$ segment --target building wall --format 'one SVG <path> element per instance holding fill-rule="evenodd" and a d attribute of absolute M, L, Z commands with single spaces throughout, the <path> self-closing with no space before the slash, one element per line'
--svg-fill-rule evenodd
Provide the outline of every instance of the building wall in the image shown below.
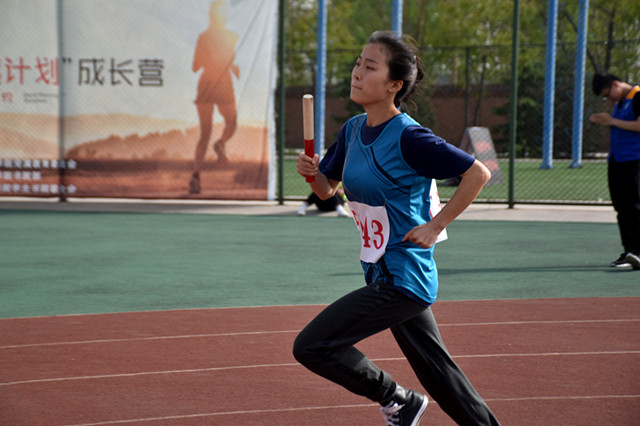
<path fill-rule="evenodd" d="M 433 91 L 431 101 L 436 123 L 433 129 L 435 133 L 454 145 L 458 145 L 465 129 L 465 91 L 448 86 L 438 86 Z M 302 121 L 302 96 L 307 93 L 314 94 L 313 87 L 287 88 L 285 103 L 285 145 L 287 149 L 303 149 Z M 494 115 L 494 109 L 507 103 L 509 99 L 508 89 L 494 88 L 488 88 L 483 95 L 477 121 L 473 122 L 478 99 L 471 93 L 469 109 L 469 126 L 491 127 L 498 124 L 504 124 L 508 121 L 507 117 Z M 344 117 L 348 117 L 347 104 L 350 100 L 333 95 L 328 88 L 326 96 L 325 115 L 325 149 L 330 146 L 344 121 Z"/>

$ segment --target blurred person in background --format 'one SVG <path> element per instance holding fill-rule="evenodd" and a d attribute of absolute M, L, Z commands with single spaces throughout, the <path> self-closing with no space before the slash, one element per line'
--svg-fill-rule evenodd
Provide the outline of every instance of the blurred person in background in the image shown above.
<path fill-rule="evenodd" d="M 612 113 L 602 112 L 593 114 L 588 118 L 591 122 L 610 127 L 610 146 L 608 160 L 608 185 L 613 206 L 617 214 L 617 220 L 624 252 L 615 260 L 609 266 L 619 268 L 631 266 L 634 270 L 640 270 L 640 86 L 627 83 L 622 81 L 615 75 L 603 73 L 596 73 L 592 80 L 593 91 L 597 96 L 601 96 L 609 105 L 613 105 Z"/>
<path fill-rule="evenodd" d="M 306 216 L 307 208 L 315 204 L 319 211 L 326 212 L 336 211 L 339 217 L 350 217 L 350 215 L 344 207 L 344 199 L 345 197 L 343 189 L 339 187 L 333 196 L 325 200 L 323 200 L 313 192 L 309 196 L 300 206 L 296 214 L 300 216 Z"/>

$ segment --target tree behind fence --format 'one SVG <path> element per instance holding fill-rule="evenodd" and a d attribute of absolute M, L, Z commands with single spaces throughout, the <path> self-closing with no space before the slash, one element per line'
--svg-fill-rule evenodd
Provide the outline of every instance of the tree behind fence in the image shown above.
<path fill-rule="evenodd" d="M 553 169 L 541 170 L 545 68 L 545 45 L 521 45 L 522 57 L 529 58 L 519 64 L 517 138 L 516 142 L 515 195 L 517 202 L 577 203 L 599 204 L 610 202 L 606 184 L 606 154 L 608 150 L 608 131 L 586 120 L 590 113 L 605 110 L 602 100 L 591 92 L 591 79 L 596 67 L 588 62 L 586 75 L 582 151 L 583 162 L 581 169 L 569 169 L 572 139 L 575 44 L 559 44 L 559 53 L 557 57 L 553 141 Z M 508 142 L 511 46 L 464 46 L 421 49 L 427 73 L 419 95 L 406 109 L 412 116 L 454 145 L 458 145 L 467 127 L 477 126 L 489 128 L 499 157 L 503 174 L 508 175 Z M 351 67 L 361 49 L 341 49 L 327 52 L 328 85 L 325 124 L 325 148 L 332 144 L 342 123 L 350 116 L 362 110 L 348 99 Z M 300 97 L 302 93 L 313 93 L 315 51 L 301 50 L 287 53 L 300 58 L 288 61 L 289 65 L 300 64 L 301 69 L 288 69 L 288 73 L 296 73 L 298 83 L 308 76 L 308 85 L 287 88 L 285 149 L 289 151 L 297 151 L 302 147 L 300 111 Z M 631 65 L 640 59 L 639 40 L 616 41 L 615 57 L 620 59 L 619 68 L 610 70 L 632 83 L 640 81 L 640 71 Z M 285 195 L 290 198 L 306 197 L 308 189 L 302 181 L 285 179 Z M 501 188 L 485 188 L 479 200 L 506 202 L 508 182 Z M 589 47 L 592 51 L 605 48 L 601 43 L 591 43 Z M 440 187 L 445 200 L 454 188 Z"/>

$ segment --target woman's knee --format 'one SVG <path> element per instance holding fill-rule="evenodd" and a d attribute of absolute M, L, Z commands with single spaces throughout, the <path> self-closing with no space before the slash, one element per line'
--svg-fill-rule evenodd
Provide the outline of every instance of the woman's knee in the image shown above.
<path fill-rule="evenodd" d="M 304 365 L 308 365 L 322 360 L 322 345 L 318 343 L 318 341 L 310 336 L 306 335 L 303 330 L 296 338 L 293 345 L 293 350 L 292 350 L 294 358 L 300 363 Z"/>
<path fill-rule="evenodd" d="M 296 360 L 302 364 L 306 361 L 309 356 L 313 351 L 309 349 L 309 344 L 305 340 L 301 332 L 294 341 L 293 348 L 293 355 Z"/>

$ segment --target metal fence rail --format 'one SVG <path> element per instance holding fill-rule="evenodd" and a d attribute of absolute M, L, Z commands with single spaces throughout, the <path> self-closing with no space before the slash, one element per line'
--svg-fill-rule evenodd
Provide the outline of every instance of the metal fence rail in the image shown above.
<path fill-rule="evenodd" d="M 514 173 L 514 203 L 610 204 L 606 173 L 606 159 L 609 143 L 607 129 L 587 121 L 591 113 L 605 110 L 602 100 L 591 92 L 591 80 L 594 70 L 588 66 L 585 77 L 581 159 L 579 167 L 572 166 L 573 96 L 575 43 L 559 46 L 566 54 L 558 55 L 554 108 L 552 159 L 551 167 L 543 166 L 543 151 L 544 61 L 545 45 L 520 45 L 518 78 L 516 139 Z M 485 187 L 477 201 L 508 203 L 509 154 L 508 149 L 511 46 L 456 46 L 450 47 L 422 49 L 427 75 L 420 94 L 407 108 L 408 113 L 450 143 L 459 146 L 466 128 L 476 126 L 488 128 L 500 163 L 500 169 L 505 179 L 503 183 Z M 301 93 L 313 93 L 315 51 L 287 51 L 287 73 L 295 76 L 296 87 L 287 87 L 285 109 L 286 123 L 283 173 L 284 189 L 283 199 L 302 199 L 308 195 L 309 188 L 295 171 L 295 156 L 302 146 L 302 129 L 298 119 Z M 348 99 L 350 72 L 353 61 L 360 49 L 327 51 L 327 88 L 324 147 L 331 146 L 342 123 L 362 109 Z M 613 63 L 619 63 L 619 70 L 610 70 L 627 82 L 640 82 L 640 69 L 631 65 L 640 61 L 639 40 L 617 40 Z M 441 198 L 445 200 L 453 193 L 454 188 L 439 181 Z M 602 48 L 602 43 L 594 42 L 588 46 L 595 51 Z"/>

